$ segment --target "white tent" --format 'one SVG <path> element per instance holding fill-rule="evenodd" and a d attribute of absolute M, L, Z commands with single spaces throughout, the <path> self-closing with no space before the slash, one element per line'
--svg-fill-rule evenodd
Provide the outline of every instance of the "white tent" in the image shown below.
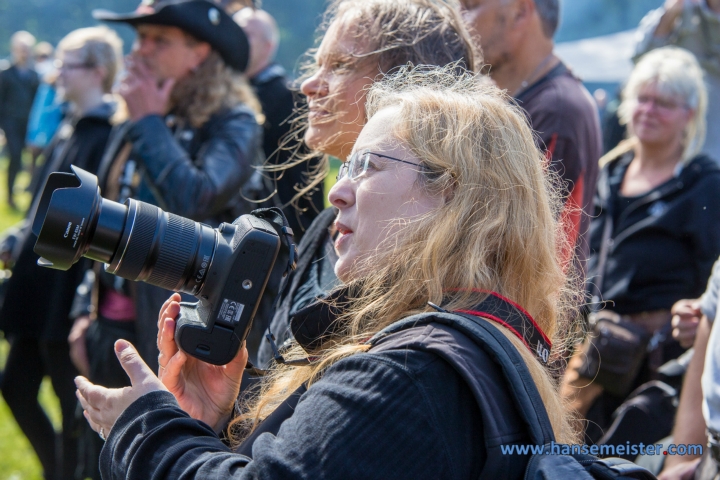
<path fill-rule="evenodd" d="M 608 35 L 557 44 L 555 50 L 556 54 L 572 69 L 575 74 L 585 82 L 622 83 L 627 79 L 633 67 L 632 58 L 636 41 L 636 29 L 626 31 Z"/>

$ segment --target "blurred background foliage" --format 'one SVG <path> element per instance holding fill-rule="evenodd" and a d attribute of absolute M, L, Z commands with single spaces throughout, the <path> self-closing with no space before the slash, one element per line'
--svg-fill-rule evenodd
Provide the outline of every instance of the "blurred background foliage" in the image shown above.
<path fill-rule="evenodd" d="M 13 32 L 22 29 L 28 30 L 42 40 L 56 44 L 65 34 L 74 29 L 95 24 L 91 14 L 91 10 L 100 8 L 121 12 L 134 10 L 140 0 L 0 0 L 0 58 L 8 56 L 8 39 Z M 661 5 L 664 0 L 561 0 L 562 10 L 561 26 L 556 37 L 557 42 L 569 41 L 617 32 L 634 28 L 646 12 Z M 289 72 L 297 72 L 298 61 L 304 52 L 315 43 L 314 31 L 321 20 L 321 15 L 327 0 L 263 0 L 262 6 L 276 18 L 281 30 L 281 44 L 277 59 Z M 133 37 L 133 30 L 125 25 L 114 26 L 126 42 L 125 49 L 129 50 Z"/>

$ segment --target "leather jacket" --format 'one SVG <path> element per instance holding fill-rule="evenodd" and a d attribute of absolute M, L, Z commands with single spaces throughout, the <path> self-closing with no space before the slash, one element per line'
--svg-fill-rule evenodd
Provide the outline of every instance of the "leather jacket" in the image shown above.
<path fill-rule="evenodd" d="M 233 108 L 215 113 L 201 128 L 193 128 L 181 119 L 171 114 L 164 118 L 158 115 L 150 115 L 135 122 L 129 122 L 118 129 L 104 157 L 99 174 L 101 185 L 107 181 L 110 168 L 127 143 L 133 145 L 128 160 L 135 160 L 139 174 L 135 176 L 129 196 L 158 206 L 166 211 L 198 221 L 204 221 L 215 225 L 223 221 L 232 220 L 251 208 L 242 201 L 241 189 L 253 172 L 253 165 L 261 163 L 261 131 L 255 120 L 254 112 L 244 105 L 239 105 Z"/>

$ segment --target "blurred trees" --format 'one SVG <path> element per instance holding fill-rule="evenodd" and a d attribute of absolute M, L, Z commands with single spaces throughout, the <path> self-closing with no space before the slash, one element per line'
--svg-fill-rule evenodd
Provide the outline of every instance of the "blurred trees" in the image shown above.
<path fill-rule="evenodd" d="M 91 14 L 92 10 L 101 8 L 119 12 L 133 11 L 141 0 L 0 0 L 0 59 L 9 55 L 9 38 L 16 30 L 28 30 L 40 40 L 48 41 L 54 45 L 71 30 L 97 24 Z M 261 4 L 277 19 L 281 32 L 281 45 L 277 60 L 292 72 L 296 65 L 298 59 L 314 42 L 314 31 L 321 19 L 321 14 L 325 6 L 325 0 L 266 0 Z M 129 51 L 134 35 L 132 28 L 122 25 L 113 25 L 125 42 L 125 50 Z"/>
<path fill-rule="evenodd" d="M 133 11 L 139 3 L 140 0 L 0 0 L 0 57 L 6 57 L 9 52 L 9 39 L 13 32 L 20 30 L 28 30 L 40 40 L 48 41 L 54 45 L 65 35 L 74 29 L 97 24 L 91 15 L 93 9 L 101 8 L 118 11 Z M 119 27 L 118 31 L 126 42 L 130 42 L 133 36 L 132 29 Z"/>

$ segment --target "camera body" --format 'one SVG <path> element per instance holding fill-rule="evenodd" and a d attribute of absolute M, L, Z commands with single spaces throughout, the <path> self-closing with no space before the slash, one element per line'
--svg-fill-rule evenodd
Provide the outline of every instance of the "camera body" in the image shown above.
<path fill-rule="evenodd" d="M 200 300 L 194 303 L 182 302 L 176 325 L 175 337 L 179 348 L 191 355 L 208 363 L 222 365 L 231 362 L 248 333 L 280 248 L 280 238 L 269 222 L 251 215 L 243 215 L 232 224 L 222 223 L 216 231 L 215 252 L 211 259 L 206 255 L 193 277 L 205 282 L 195 295 Z"/>
<path fill-rule="evenodd" d="M 105 263 L 105 271 L 130 280 L 146 282 L 170 290 L 194 295 L 199 302 L 183 302 L 176 323 L 175 338 L 179 348 L 188 354 L 208 363 L 219 365 L 226 364 L 234 358 L 248 333 L 279 252 L 281 243 L 279 230 L 288 240 L 293 260 L 295 247 L 290 230 L 278 209 L 259 210 L 240 217 L 231 224 L 223 223 L 217 229 L 164 211 L 152 205 L 131 199 L 122 204 L 101 198 L 96 176 L 73 166 L 73 174 L 54 173 L 49 176 L 42 194 L 32 228 L 38 239 L 33 250 L 41 256 L 38 265 L 67 270 L 82 256 Z M 283 225 L 278 225 L 278 217 L 282 218 Z"/>

